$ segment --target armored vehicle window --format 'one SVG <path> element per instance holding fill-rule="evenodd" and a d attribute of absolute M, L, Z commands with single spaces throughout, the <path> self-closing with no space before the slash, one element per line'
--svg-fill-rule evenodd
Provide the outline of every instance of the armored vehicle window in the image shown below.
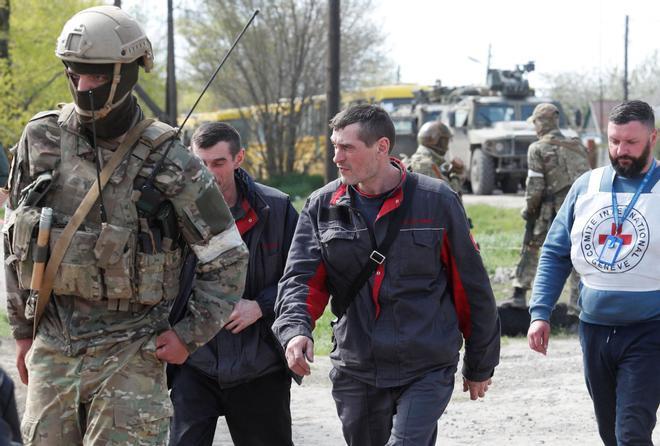
<path fill-rule="evenodd" d="M 469 114 L 468 110 L 462 109 L 457 109 L 455 113 L 455 126 L 458 127 L 463 127 L 467 125 L 467 119 Z"/>
<path fill-rule="evenodd" d="M 394 119 L 393 122 L 395 129 L 395 135 L 411 135 L 415 133 L 414 124 L 413 120 L 398 120 Z"/>
<path fill-rule="evenodd" d="M 475 117 L 475 123 L 477 127 L 486 126 L 490 126 L 496 122 L 515 120 L 515 110 L 513 106 L 506 104 L 488 104 L 486 105 L 479 105 L 476 110 Z"/>
<path fill-rule="evenodd" d="M 425 111 L 423 117 L 423 124 L 427 122 L 431 122 L 436 120 L 440 118 L 441 113 L 440 109 L 435 111 Z"/>

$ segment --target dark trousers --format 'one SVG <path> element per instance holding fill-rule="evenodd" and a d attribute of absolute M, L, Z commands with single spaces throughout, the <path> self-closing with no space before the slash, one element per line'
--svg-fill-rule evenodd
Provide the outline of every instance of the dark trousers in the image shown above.
<path fill-rule="evenodd" d="M 216 380 L 185 364 L 176 368 L 171 375 L 172 390 L 171 397 L 174 407 L 174 413 L 170 427 L 170 446 L 197 446 L 212 445 L 218 417 L 225 416 L 234 446 L 292 446 L 290 404 L 290 378 L 284 370 L 263 376 L 244 384 L 221 390 Z"/>
<path fill-rule="evenodd" d="M 389 446 L 400 445 L 431 446 L 435 444 L 437 433 L 437 422 L 444 411 L 450 399 L 454 385 L 455 366 L 428 373 L 412 383 L 402 386 L 390 388 L 378 388 L 364 383 L 334 368 L 329 374 L 333 384 L 332 393 L 342 425 L 343 434 L 348 446 Z"/>
<path fill-rule="evenodd" d="M 606 446 L 641 445 L 652 445 L 652 432 L 656 423 L 656 415 L 660 402 L 660 320 L 626 326 L 613 327 L 596 325 L 580 322 L 579 331 L 582 350 L 586 383 L 590 395 L 593 401 L 600 436 Z"/>
<path fill-rule="evenodd" d="M 2 423 L 0 430 L 3 434 L 4 440 L 10 440 L 21 443 L 20 422 L 18 416 L 15 399 L 14 384 L 11 378 L 0 368 L 0 423 Z M 2 440 L 0 440 L 1 445 Z"/>

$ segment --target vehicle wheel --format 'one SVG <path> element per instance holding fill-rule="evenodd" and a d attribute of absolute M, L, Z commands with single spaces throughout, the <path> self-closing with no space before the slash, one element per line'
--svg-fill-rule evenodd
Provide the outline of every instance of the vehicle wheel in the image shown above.
<path fill-rule="evenodd" d="M 518 185 L 520 184 L 520 179 L 516 177 L 506 176 L 501 182 L 501 186 L 503 193 L 517 193 L 518 189 Z"/>
<path fill-rule="evenodd" d="M 472 189 L 474 194 L 485 195 L 491 195 L 495 186 L 495 175 L 494 162 L 493 158 L 485 153 L 480 149 L 475 149 L 472 154 L 470 169 L 470 177 Z"/>

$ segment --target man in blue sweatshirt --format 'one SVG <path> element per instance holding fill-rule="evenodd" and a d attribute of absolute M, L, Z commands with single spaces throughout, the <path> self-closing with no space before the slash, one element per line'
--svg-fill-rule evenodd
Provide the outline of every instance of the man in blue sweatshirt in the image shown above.
<path fill-rule="evenodd" d="M 629 101 L 614 107 L 609 116 L 608 132 L 609 154 L 612 165 L 587 172 L 574 183 L 550 230 L 542 250 L 530 305 L 531 323 L 528 333 L 529 348 L 546 355 L 550 333 L 549 316 L 560 295 L 563 285 L 573 266 L 581 276 L 579 335 L 582 349 L 586 384 L 594 405 L 600 435 L 605 445 L 652 445 L 652 434 L 660 401 L 660 189 L 660 168 L 652 153 L 657 137 L 654 113 L 649 105 L 641 101 Z"/>

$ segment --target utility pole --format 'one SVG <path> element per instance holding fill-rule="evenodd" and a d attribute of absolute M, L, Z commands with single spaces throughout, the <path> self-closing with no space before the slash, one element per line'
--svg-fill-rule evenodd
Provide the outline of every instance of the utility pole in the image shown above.
<path fill-rule="evenodd" d="M 326 93 L 326 123 L 339 112 L 340 104 L 340 0 L 329 0 L 328 5 L 328 51 L 327 70 Z M 333 162 L 334 152 L 334 148 L 330 138 L 332 130 L 327 126 L 326 135 L 325 179 L 328 183 L 337 177 L 337 169 Z"/>
<path fill-rule="evenodd" d="M 168 0 L 168 9 L 167 24 L 168 30 L 167 45 L 168 49 L 167 56 L 166 96 L 166 115 L 170 125 L 176 126 L 177 122 L 177 95 L 175 69 L 174 27 L 173 16 L 173 0 Z"/>
<path fill-rule="evenodd" d="M 627 14 L 625 17 L 625 22 L 624 45 L 624 68 L 623 91 L 623 96 L 624 101 L 628 101 L 628 49 L 629 21 L 629 17 Z"/>
<path fill-rule="evenodd" d="M 488 76 L 490 71 L 492 54 L 492 44 L 489 43 L 488 48 L 487 62 L 486 71 L 486 83 L 488 83 Z"/>
<path fill-rule="evenodd" d="M 9 44 L 9 34 L 10 4 L 10 0 L 0 0 L 0 59 L 9 59 L 8 42 Z"/>

